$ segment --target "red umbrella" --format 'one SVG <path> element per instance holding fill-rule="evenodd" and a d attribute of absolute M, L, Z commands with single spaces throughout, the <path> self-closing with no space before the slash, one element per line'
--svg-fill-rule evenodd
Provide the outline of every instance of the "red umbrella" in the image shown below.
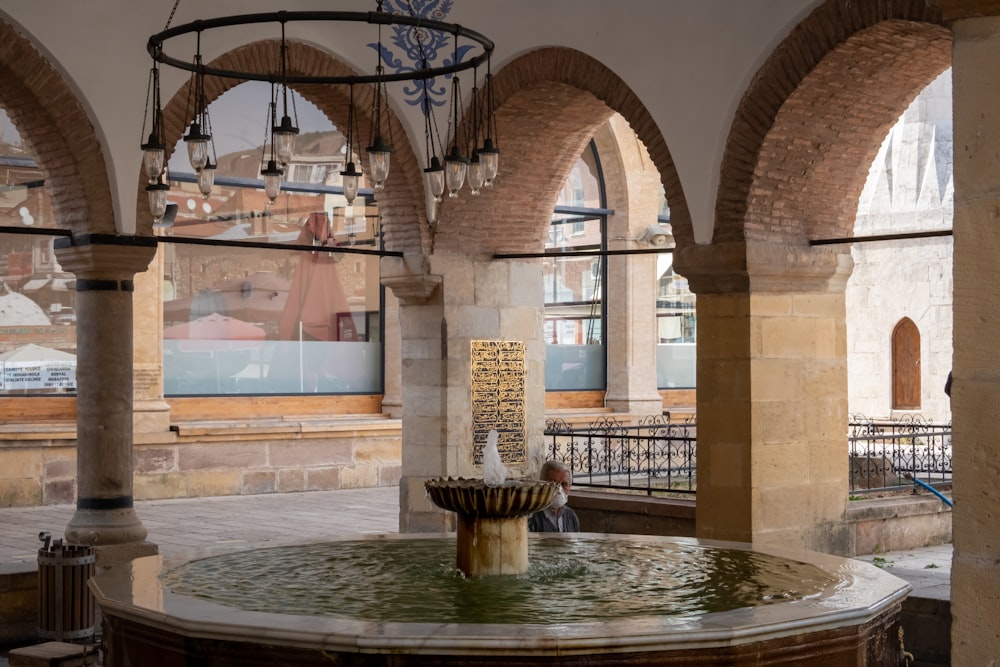
<path fill-rule="evenodd" d="M 267 334 L 263 328 L 241 320 L 216 313 L 190 321 L 167 327 L 163 331 L 164 339 L 181 339 L 193 341 L 189 344 L 182 344 L 181 349 L 187 350 L 246 349 L 259 346 Z"/>
<path fill-rule="evenodd" d="M 306 340 L 337 341 L 336 317 L 338 313 L 348 313 L 350 309 L 341 282 L 337 265 L 338 255 L 321 251 L 302 253 L 300 261 L 295 271 L 285 304 L 285 308 L 279 321 L 279 340 L 299 340 L 301 323 L 301 338 Z M 329 235 L 326 213 L 312 213 L 296 243 L 307 244 L 315 241 L 324 242 Z"/>

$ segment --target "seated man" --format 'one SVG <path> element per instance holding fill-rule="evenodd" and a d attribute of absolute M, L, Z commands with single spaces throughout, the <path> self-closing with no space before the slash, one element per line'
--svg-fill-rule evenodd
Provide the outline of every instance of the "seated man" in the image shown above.
<path fill-rule="evenodd" d="M 544 481 L 554 481 L 560 483 L 560 487 L 549 506 L 542 510 L 533 514 L 528 520 L 528 529 L 532 532 L 580 532 L 579 519 L 573 510 L 566 505 L 571 484 L 571 472 L 566 465 L 558 461 L 548 461 L 542 466 L 539 477 Z"/>

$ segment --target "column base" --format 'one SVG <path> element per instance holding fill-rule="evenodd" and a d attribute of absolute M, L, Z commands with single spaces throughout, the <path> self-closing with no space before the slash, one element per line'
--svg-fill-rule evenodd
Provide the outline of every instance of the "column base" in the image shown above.
<path fill-rule="evenodd" d="M 76 544 L 100 546 L 140 542 L 144 541 L 147 535 L 147 530 L 139 519 L 133 508 L 109 509 L 77 509 L 65 531 L 65 537 L 68 543 Z"/>

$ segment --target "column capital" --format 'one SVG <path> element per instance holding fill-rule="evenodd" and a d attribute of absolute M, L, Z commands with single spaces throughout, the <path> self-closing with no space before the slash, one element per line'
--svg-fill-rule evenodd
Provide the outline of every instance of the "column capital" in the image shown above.
<path fill-rule="evenodd" d="M 705 245 L 690 244 L 674 251 L 674 266 L 677 272 L 688 280 L 691 291 L 697 294 L 792 292 L 826 292 L 843 291 L 853 268 L 851 254 L 829 246 L 819 247 L 787 243 L 742 241 L 731 243 L 717 243 Z"/>
<path fill-rule="evenodd" d="M 73 273 L 79 277 L 116 279 L 130 277 L 147 270 L 156 253 L 157 242 L 153 238 L 121 236 L 106 234 L 90 234 L 78 236 L 57 238 L 54 242 L 55 254 L 60 265 L 63 269 Z"/>
<path fill-rule="evenodd" d="M 945 21 L 951 21 L 959 19 L 992 16 L 1000 16 L 1000 0 L 928 0 L 929 5 L 940 10 Z"/>

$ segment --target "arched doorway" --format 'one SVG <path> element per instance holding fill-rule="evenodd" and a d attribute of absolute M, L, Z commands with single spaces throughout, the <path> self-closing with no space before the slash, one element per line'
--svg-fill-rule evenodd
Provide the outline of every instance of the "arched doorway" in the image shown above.
<path fill-rule="evenodd" d="M 919 410 L 921 405 L 921 357 L 920 334 L 916 325 L 911 319 L 904 317 L 895 326 L 892 333 L 892 410 Z"/>

